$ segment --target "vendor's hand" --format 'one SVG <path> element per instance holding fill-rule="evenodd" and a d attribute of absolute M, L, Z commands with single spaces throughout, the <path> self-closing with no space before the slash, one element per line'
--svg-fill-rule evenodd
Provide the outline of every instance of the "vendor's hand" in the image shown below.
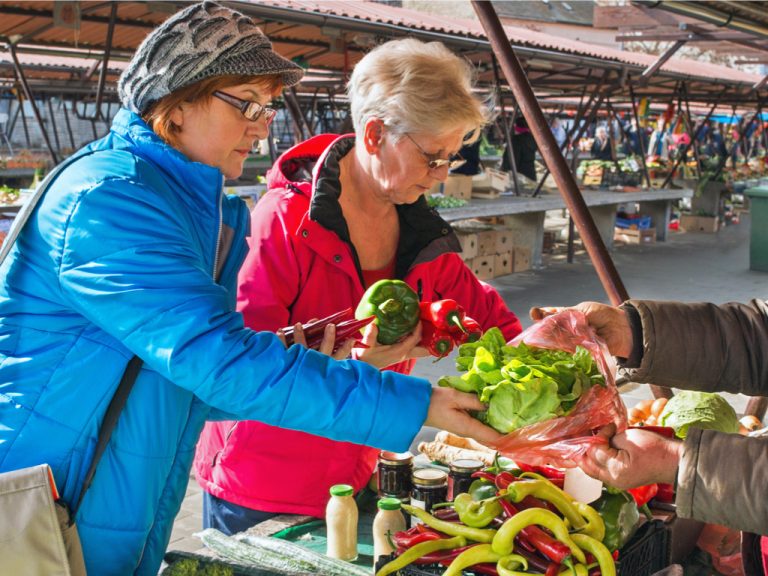
<path fill-rule="evenodd" d="M 600 430 L 599 435 L 607 442 L 593 446 L 582 456 L 574 460 L 585 473 L 611 486 L 621 489 L 631 488 L 657 482 L 674 484 L 682 453 L 683 445 L 681 441 L 663 436 L 654 432 L 631 428 L 615 436 L 615 426 L 611 425 Z"/>
<path fill-rule="evenodd" d="M 606 344 L 612 355 L 628 359 L 633 349 L 633 339 L 630 324 L 625 312 L 619 308 L 595 302 L 583 302 L 571 308 L 581 312 L 585 315 L 588 322 L 598 335 Z M 530 310 L 530 316 L 532 320 L 537 321 L 566 309 L 558 307 L 535 307 Z"/>
<path fill-rule="evenodd" d="M 419 324 L 414 331 L 399 342 L 391 345 L 384 345 L 377 342 L 378 328 L 373 322 L 366 327 L 361 341 L 369 348 L 354 348 L 354 358 L 363 361 L 381 369 L 412 358 L 427 355 L 426 350 L 417 346 L 421 339 L 421 325 Z"/>
<path fill-rule="evenodd" d="M 341 360 L 349 357 L 351 353 L 354 343 L 354 339 L 348 339 L 340 346 L 336 352 L 333 351 L 335 341 L 336 327 L 334 324 L 328 324 L 324 329 L 323 339 L 317 351 L 330 356 L 337 360 Z M 307 345 L 306 336 L 301 323 L 294 324 L 294 344 L 305 346 Z M 286 343 L 282 330 L 278 330 L 276 333 L 283 343 Z M 313 322 L 317 319 L 313 319 L 308 322 Z"/>
<path fill-rule="evenodd" d="M 475 394 L 463 393 L 451 388 L 435 387 L 433 389 L 427 416 L 424 425 L 439 428 L 466 437 L 470 437 L 485 445 L 492 445 L 501 439 L 502 435 L 471 416 L 467 410 L 483 410 L 487 407 L 480 402 Z"/>

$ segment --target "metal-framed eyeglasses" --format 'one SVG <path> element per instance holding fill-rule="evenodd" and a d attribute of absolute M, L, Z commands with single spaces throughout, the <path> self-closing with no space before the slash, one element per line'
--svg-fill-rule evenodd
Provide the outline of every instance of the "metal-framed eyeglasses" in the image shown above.
<path fill-rule="evenodd" d="M 276 110 L 270 107 L 264 106 L 255 101 L 245 100 L 238 98 L 220 91 L 214 91 L 212 95 L 240 110 L 243 116 L 248 120 L 254 122 L 263 117 L 268 127 L 273 120 L 277 112 Z"/>
<path fill-rule="evenodd" d="M 405 135 L 417 148 L 427 162 L 427 165 L 430 170 L 436 170 L 446 166 L 451 170 L 455 169 L 465 164 L 466 160 L 458 153 L 447 159 L 437 157 L 437 155 L 428 153 L 406 132 Z"/>

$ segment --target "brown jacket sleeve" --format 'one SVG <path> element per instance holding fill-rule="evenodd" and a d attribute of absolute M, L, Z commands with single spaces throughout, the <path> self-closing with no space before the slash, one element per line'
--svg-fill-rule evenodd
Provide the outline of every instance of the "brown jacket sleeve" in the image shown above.
<path fill-rule="evenodd" d="M 755 300 L 748 304 L 686 304 L 671 302 L 629 301 L 640 313 L 643 331 L 643 357 L 640 367 L 625 372 L 635 382 L 647 382 L 672 387 L 713 392 L 721 391 L 768 396 L 768 308 L 764 302 Z M 684 443 L 684 453 L 679 466 L 676 502 L 678 514 L 747 531 L 763 534 L 768 533 L 768 455 L 768 438 L 751 438 L 709 430 L 691 429 Z"/>

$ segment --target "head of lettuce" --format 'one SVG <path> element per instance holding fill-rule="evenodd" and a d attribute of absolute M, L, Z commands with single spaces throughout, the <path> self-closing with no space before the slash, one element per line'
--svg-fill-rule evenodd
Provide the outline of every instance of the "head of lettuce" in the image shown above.
<path fill-rule="evenodd" d="M 660 417 L 660 424 L 674 429 L 677 436 L 684 439 L 690 427 L 715 430 L 728 433 L 734 433 L 738 431 L 739 424 L 735 410 L 723 397 L 717 394 L 693 391 L 681 391 L 668 401 Z"/>
<path fill-rule="evenodd" d="M 522 343 L 517 346 L 508 346 L 498 328 L 489 329 L 478 342 L 461 345 L 456 368 L 466 372 L 460 376 L 445 376 L 437 383 L 442 386 L 450 386 L 466 392 L 475 392 L 488 406 L 487 411 L 478 417 L 501 433 L 507 433 L 526 426 L 568 414 L 585 391 L 595 384 L 605 385 L 604 377 L 600 373 L 592 356 L 585 348 L 577 347 L 575 353 L 532 347 Z"/>

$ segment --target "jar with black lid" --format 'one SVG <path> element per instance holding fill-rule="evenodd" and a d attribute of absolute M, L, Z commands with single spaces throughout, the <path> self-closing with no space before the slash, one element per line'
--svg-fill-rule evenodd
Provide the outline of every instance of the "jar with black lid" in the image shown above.
<path fill-rule="evenodd" d="M 403 502 L 407 503 L 410 495 L 412 483 L 411 478 L 413 467 L 413 455 L 409 452 L 399 453 L 383 451 L 379 454 L 378 461 L 377 484 L 377 494 L 379 498 L 390 497 L 397 498 Z"/>
<path fill-rule="evenodd" d="M 457 495 L 464 492 L 468 492 L 470 486 L 473 481 L 472 474 L 483 469 L 483 461 L 471 459 L 460 459 L 451 462 L 449 466 L 448 483 L 448 500 L 452 502 Z"/>
<path fill-rule="evenodd" d="M 431 513 L 433 505 L 447 501 L 447 474 L 443 471 L 431 468 L 423 468 L 414 470 L 412 477 L 413 486 L 410 501 L 411 505 L 425 510 Z"/>

